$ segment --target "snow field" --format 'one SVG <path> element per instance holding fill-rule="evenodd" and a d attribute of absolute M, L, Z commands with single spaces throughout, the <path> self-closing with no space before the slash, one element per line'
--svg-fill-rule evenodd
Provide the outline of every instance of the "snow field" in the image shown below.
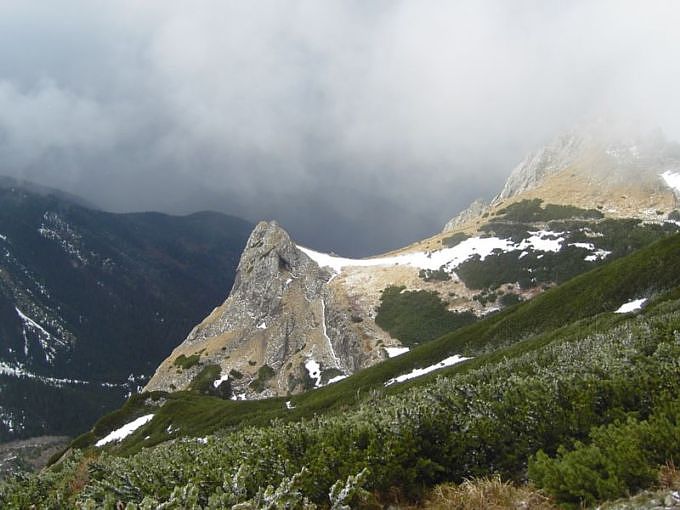
<path fill-rule="evenodd" d="M 112 442 L 119 442 L 150 421 L 154 416 L 154 414 L 149 414 L 138 418 L 127 424 L 113 431 L 103 438 L 96 442 L 95 446 L 100 447 Z"/>

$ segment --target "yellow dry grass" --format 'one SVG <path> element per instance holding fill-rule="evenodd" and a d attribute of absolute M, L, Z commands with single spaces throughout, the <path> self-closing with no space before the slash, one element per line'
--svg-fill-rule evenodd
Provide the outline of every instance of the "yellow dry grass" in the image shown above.
<path fill-rule="evenodd" d="M 499 476 L 492 476 L 465 481 L 459 485 L 447 484 L 439 485 L 432 489 L 418 506 L 406 508 L 410 510 L 422 509 L 433 510 L 504 510 L 508 509 L 517 510 L 557 510 L 557 506 L 548 498 L 529 486 L 516 486 L 509 482 L 503 482 Z"/>

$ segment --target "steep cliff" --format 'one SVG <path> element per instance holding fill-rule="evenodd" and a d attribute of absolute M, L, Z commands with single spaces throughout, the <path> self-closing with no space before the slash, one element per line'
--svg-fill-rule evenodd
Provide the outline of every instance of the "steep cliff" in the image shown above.
<path fill-rule="evenodd" d="M 159 368 L 147 386 L 147 390 L 166 389 L 186 389 L 206 367 L 219 367 L 219 373 L 213 368 L 213 389 L 225 383 L 236 398 L 250 398 L 257 396 L 285 395 L 318 386 L 353 372 L 376 361 L 382 355 L 369 340 L 368 345 L 361 329 L 360 318 L 353 314 L 346 295 L 341 290 L 329 284 L 334 275 L 331 270 L 321 267 L 296 246 L 285 231 L 275 222 L 260 222 L 252 233 L 240 261 L 234 286 L 228 299 L 191 332 L 186 339 Z"/>

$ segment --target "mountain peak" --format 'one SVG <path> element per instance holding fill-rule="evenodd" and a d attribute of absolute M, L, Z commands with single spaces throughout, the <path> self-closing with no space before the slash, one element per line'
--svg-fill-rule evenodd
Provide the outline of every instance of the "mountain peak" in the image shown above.
<path fill-rule="evenodd" d="M 255 398 L 294 393 L 322 385 L 333 378 L 351 373 L 367 363 L 360 336 L 343 299 L 329 284 L 333 276 L 329 269 L 321 267 L 301 250 L 277 222 L 259 222 L 252 232 L 240 260 L 234 285 L 227 300 L 196 327 L 159 368 L 147 386 L 146 390 L 195 388 L 203 370 L 211 369 L 213 388 L 219 388 L 225 383 L 231 398 Z M 185 363 L 187 359 L 194 360 L 190 366 Z"/>
<path fill-rule="evenodd" d="M 512 171 L 500 193 L 494 197 L 488 207 L 477 201 L 446 224 L 444 232 L 458 229 L 479 219 L 483 214 L 520 200 L 540 198 L 547 203 L 577 206 L 586 209 L 599 209 L 608 217 L 633 217 L 649 219 L 661 213 L 667 214 L 677 207 L 676 193 L 662 176 L 668 172 L 680 173 L 680 145 L 667 141 L 659 129 L 646 129 L 629 122 L 600 118 L 592 122 L 581 125 L 557 137 L 539 149 L 527 155 Z"/>

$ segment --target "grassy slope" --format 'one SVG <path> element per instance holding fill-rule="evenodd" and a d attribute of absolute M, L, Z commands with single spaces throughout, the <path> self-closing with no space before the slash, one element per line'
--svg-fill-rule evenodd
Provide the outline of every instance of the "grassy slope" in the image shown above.
<path fill-rule="evenodd" d="M 624 316 L 609 313 L 628 300 L 640 297 L 648 297 L 680 285 L 680 234 L 662 240 L 627 257 L 615 261 L 576 278 L 539 296 L 530 302 L 522 303 L 481 321 L 418 347 L 406 354 L 389 360 L 330 386 L 291 397 L 245 402 L 236 402 L 184 392 L 154 395 L 169 399 L 165 406 L 150 408 L 144 405 L 144 396 L 135 396 L 120 410 L 100 420 L 93 431 L 78 438 L 74 445 L 80 447 L 91 445 L 96 438 L 142 414 L 155 412 L 154 420 L 131 436 L 120 446 L 120 452 L 126 454 L 180 435 L 199 436 L 219 430 L 266 423 L 275 418 L 293 420 L 323 412 L 340 412 L 351 407 L 373 388 L 382 388 L 386 380 L 409 371 L 413 368 L 427 366 L 453 354 L 465 353 L 477 356 L 474 360 L 408 383 L 389 387 L 388 392 L 393 393 L 424 382 L 445 372 L 463 371 L 540 347 L 570 330 L 587 332 L 624 320 Z M 296 408 L 286 409 L 286 400 L 290 400 Z M 166 432 L 171 424 L 175 432 Z"/>

